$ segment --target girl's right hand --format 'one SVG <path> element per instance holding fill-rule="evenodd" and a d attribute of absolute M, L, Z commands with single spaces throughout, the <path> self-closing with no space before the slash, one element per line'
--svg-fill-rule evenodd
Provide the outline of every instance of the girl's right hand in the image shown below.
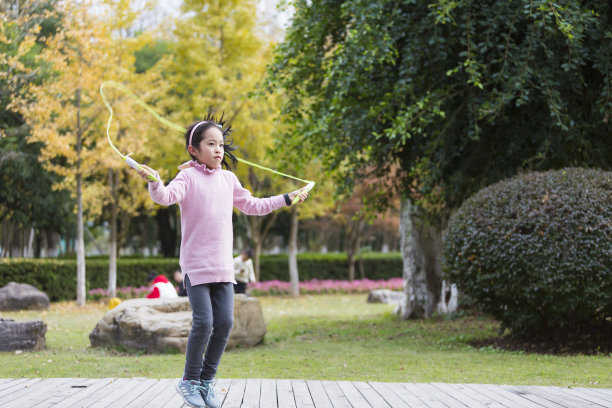
<path fill-rule="evenodd" d="M 159 176 L 157 172 L 154 170 L 145 165 L 141 165 L 142 169 L 140 170 L 136 170 L 138 175 L 144 180 L 150 182 L 152 181 L 148 178 L 148 174 L 155 176 L 159 181 Z"/>

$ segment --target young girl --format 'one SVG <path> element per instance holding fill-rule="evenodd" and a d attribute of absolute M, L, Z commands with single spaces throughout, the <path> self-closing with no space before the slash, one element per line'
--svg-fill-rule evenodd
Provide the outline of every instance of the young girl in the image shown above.
<path fill-rule="evenodd" d="M 235 165 L 237 161 L 231 152 L 236 148 L 226 143 L 226 138 L 231 132 L 231 126 L 223 128 L 226 122 L 209 114 L 205 119 L 190 126 L 185 135 L 185 143 L 192 160 L 180 166 L 180 173 L 165 187 L 162 182 L 149 182 L 148 188 L 151 197 L 155 202 L 166 206 L 179 203 L 181 215 L 181 232 L 180 264 L 193 314 L 193 321 L 187 344 L 184 374 L 175 387 L 190 407 L 220 408 L 220 401 L 215 395 L 213 382 L 233 324 L 233 290 L 234 278 L 232 245 L 233 241 L 232 217 L 233 205 L 247 215 L 264 215 L 285 206 L 290 206 L 296 196 L 303 202 L 308 194 L 299 190 L 287 194 L 264 198 L 253 197 L 249 191 L 244 189 L 231 169 L 227 159 Z M 137 173 L 148 182 L 147 173 L 155 174 L 160 181 L 158 173 L 145 166 Z"/>

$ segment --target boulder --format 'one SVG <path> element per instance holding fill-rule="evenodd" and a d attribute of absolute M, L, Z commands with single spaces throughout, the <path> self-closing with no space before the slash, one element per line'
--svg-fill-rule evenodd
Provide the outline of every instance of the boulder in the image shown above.
<path fill-rule="evenodd" d="M 41 310 L 49 308 L 49 299 L 47 295 L 32 285 L 11 282 L 0 289 L 0 310 L 5 311 L 9 311 L 30 309 Z"/>
<path fill-rule="evenodd" d="M 21 322 L 17 322 L 11 319 L 0 319 L 0 351 L 29 350 L 35 350 L 44 349 L 46 342 L 45 335 L 47 330 L 47 326 L 43 321 L 39 320 Z"/>
<path fill-rule="evenodd" d="M 400 304 L 403 300 L 405 295 L 402 291 L 394 291 L 387 289 L 378 289 L 370 292 L 368 296 L 367 302 L 370 303 Z"/>
<path fill-rule="evenodd" d="M 143 299 L 133 299 L 125 301 L 106 313 L 90 334 L 90 342 L 92 346 L 115 347 L 139 351 L 143 350 L 149 353 L 178 352 L 184 354 L 192 321 L 192 313 L 188 297 L 177 298 Z M 240 346 L 249 347 L 260 343 L 263 339 L 266 331 L 266 327 L 261 307 L 258 300 L 244 295 L 235 295 L 234 306 L 234 322 L 227 348 Z"/>

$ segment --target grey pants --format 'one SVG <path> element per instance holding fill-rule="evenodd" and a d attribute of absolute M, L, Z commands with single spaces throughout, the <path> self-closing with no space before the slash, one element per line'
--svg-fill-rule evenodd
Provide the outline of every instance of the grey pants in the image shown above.
<path fill-rule="evenodd" d="M 185 379 L 199 379 L 210 380 L 215 378 L 216 372 L 227 343 L 233 323 L 233 313 L 234 305 L 233 298 L 234 292 L 232 283 L 214 283 L 191 286 L 188 276 L 186 276 L 184 281 L 193 312 L 192 328 L 188 338 L 184 376 Z M 202 357 L 205 351 L 204 360 Z"/>

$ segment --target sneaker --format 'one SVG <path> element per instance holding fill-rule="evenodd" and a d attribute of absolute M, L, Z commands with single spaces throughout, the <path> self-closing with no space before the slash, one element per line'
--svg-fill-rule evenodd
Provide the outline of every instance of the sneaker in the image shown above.
<path fill-rule="evenodd" d="M 214 386 L 214 380 L 201 380 L 201 384 L 200 391 L 202 395 L 204 402 L 208 408 L 221 408 L 221 402 L 219 398 L 215 395 Z"/>
<path fill-rule="evenodd" d="M 202 388 L 199 381 L 193 380 L 185 380 L 179 379 L 175 386 L 176 389 L 183 398 L 186 405 L 196 408 L 205 408 L 205 404 L 202 398 L 201 392 Z"/>

